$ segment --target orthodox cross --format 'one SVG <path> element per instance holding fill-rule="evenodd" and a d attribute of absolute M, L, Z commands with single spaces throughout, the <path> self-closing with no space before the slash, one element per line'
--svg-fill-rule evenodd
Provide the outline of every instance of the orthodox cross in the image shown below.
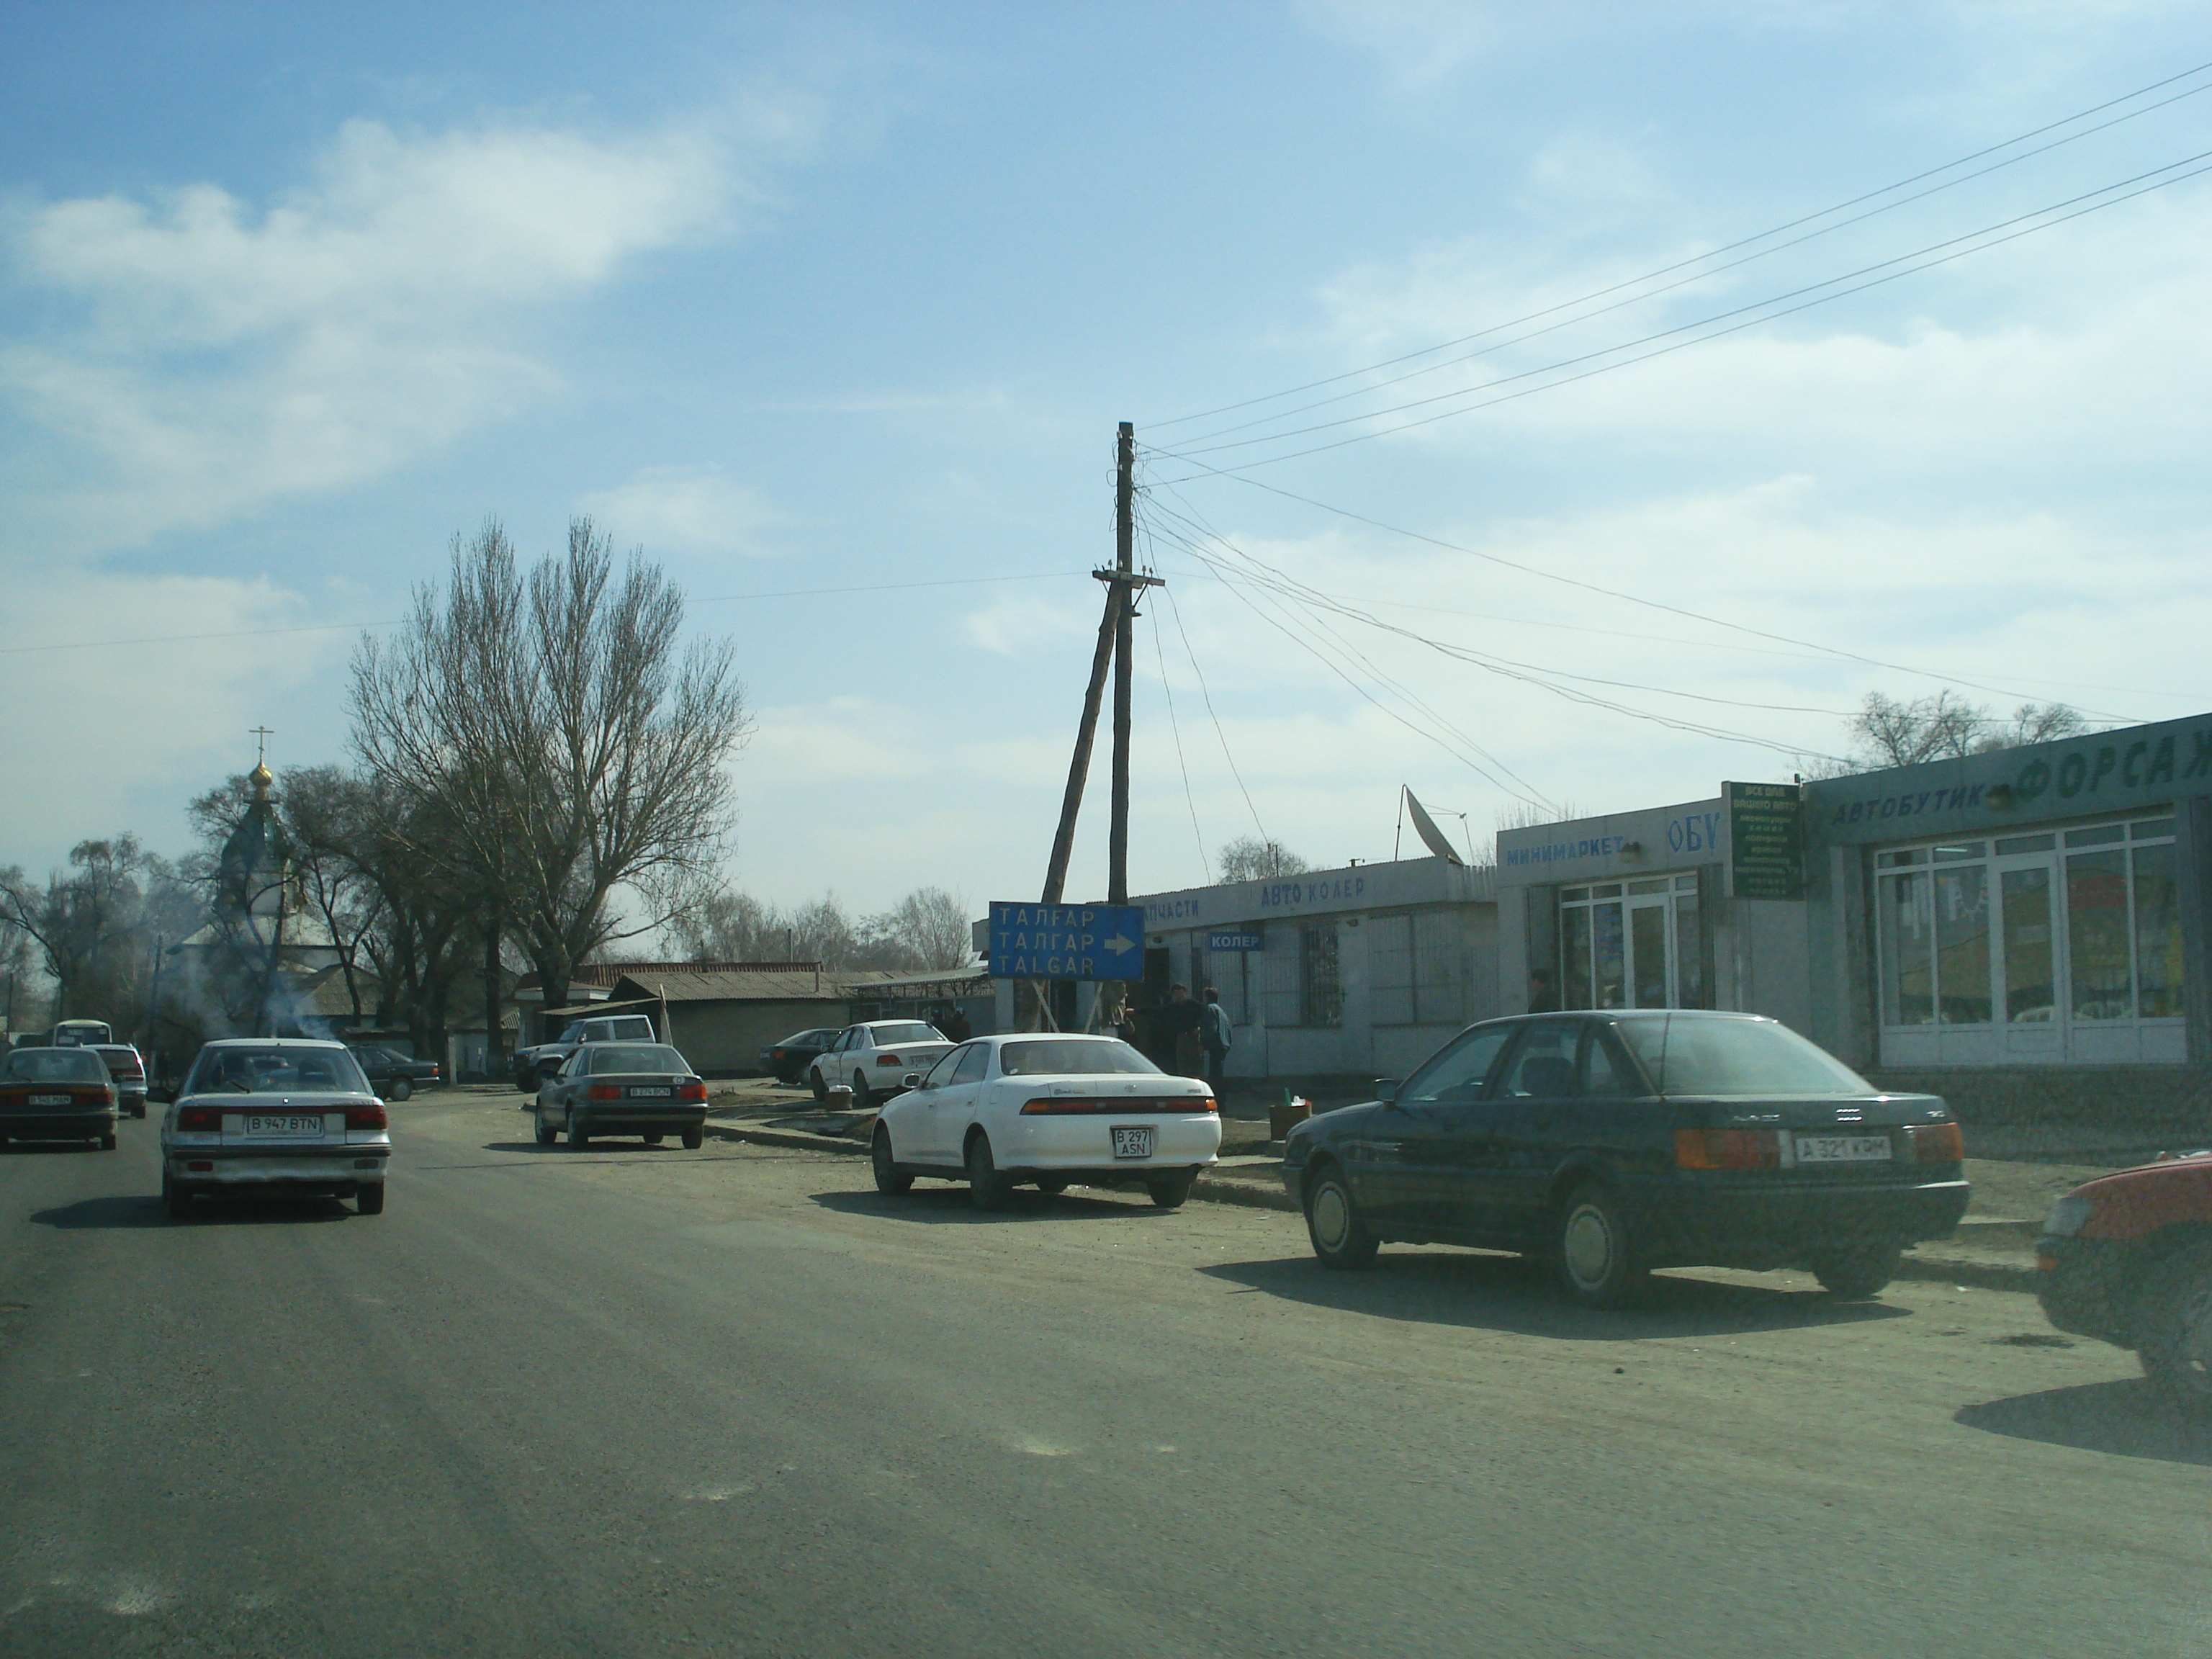
<path fill-rule="evenodd" d="M 265 740 L 268 735 L 273 735 L 272 729 L 263 726 L 250 729 L 250 734 L 258 736 L 257 764 L 265 763 Z"/>

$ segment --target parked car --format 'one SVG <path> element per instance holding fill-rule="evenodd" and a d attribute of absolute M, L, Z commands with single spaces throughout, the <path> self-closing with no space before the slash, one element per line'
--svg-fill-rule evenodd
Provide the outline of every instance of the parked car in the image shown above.
<path fill-rule="evenodd" d="M 82 1048 L 42 1047 L 14 1048 L 0 1060 L 0 1146 L 11 1139 L 80 1139 L 94 1141 L 104 1151 L 117 1147 L 118 1093 L 106 1066 L 98 1054 Z"/>
<path fill-rule="evenodd" d="M 1456 1243 L 1514 1251 L 1549 1260 L 1568 1298 L 1588 1307 L 1611 1307 L 1636 1297 L 1653 1268 L 1695 1265 L 1808 1268 L 1833 1295 L 1856 1298 L 1877 1294 L 1893 1277 L 1905 1246 L 1950 1234 L 1968 1204 L 1960 1129 L 1940 1097 L 1884 1093 L 1812 1043 L 1770 1018 L 1734 1013 L 1655 1010 L 1521 1016 L 1469 1026 L 1402 1082 L 1382 1080 L 1375 1100 L 1300 1123 L 1286 1139 L 1284 1179 L 1305 1214 L 1315 1254 L 1331 1267 L 1365 1267 L 1383 1242 Z"/>
<path fill-rule="evenodd" d="M 161 1123 L 162 1198 L 173 1218 L 184 1219 L 196 1197 L 248 1190 L 350 1197 L 362 1215 L 383 1212 L 391 1146 L 386 1108 L 371 1090 L 351 1052 L 337 1042 L 307 1039 L 219 1039 L 203 1047 Z"/>
<path fill-rule="evenodd" d="M 539 1146 L 551 1146 L 563 1130 L 571 1148 L 586 1146 L 594 1136 L 638 1134 L 649 1145 L 659 1145 L 668 1133 L 678 1133 L 686 1150 L 702 1147 L 708 1087 L 673 1047 L 657 1043 L 603 1042 L 583 1045 L 538 1091 L 535 1109 L 536 1139 Z"/>
<path fill-rule="evenodd" d="M 2055 1201 L 2038 1243 L 2038 1297 L 2054 1327 L 2134 1350 L 2148 1378 L 2170 1397 L 2196 1410 L 2212 1410 L 2212 1152 L 2195 1152 L 2098 1177 Z"/>
<path fill-rule="evenodd" d="M 806 1072 L 810 1063 L 832 1044 L 841 1034 L 837 1028 L 813 1028 L 793 1034 L 760 1050 L 760 1069 L 783 1083 L 796 1084 Z"/>
<path fill-rule="evenodd" d="M 104 1043 L 88 1046 L 101 1057 L 118 1093 L 119 1111 L 124 1115 L 139 1120 L 145 1118 L 148 1097 L 148 1081 L 143 1057 L 132 1044 Z"/>
<path fill-rule="evenodd" d="M 817 1100 L 826 1100 L 829 1087 L 842 1085 L 851 1089 L 855 1107 L 861 1110 L 873 1109 L 882 1097 L 899 1093 L 908 1075 L 924 1073 L 954 1045 L 933 1026 L 915 1020 L 861 1023 L 847 1028 L 807 1066 L 808 1083 Z"/>
<path fill-rule="evenodd" d="M 575 1050 L 587 1042 L 658 1042 L 659 1035 L 650 1015 L 634 1014 L 592 1017 L 571 1022 L 555 1041 L 517 1050 L 512 1061 L 518 1090 L 534 1094 L 544 1081 L 558 1073 Z"/>
<path fill-rule="evenodd" d="M 882 1109 L 871 1140 L 875 1182 L 885 1195 L 904 1194 L 918 1176 L 966 1182 L 976 1208 L 997 1209 L 1017 1184 L 1057 1194 L 1072 1183 L 1143 1182 L 1155 1205 L 1173 1209 L 1186 1200 L 1199 1170 L 1217 1159 L 1222 1135 L 1217 1103 L 1203 1079 L 1170 1076 L 1119 1038 L 1081 1034 L 1000 1034 L 972 1040 L 947 1052 Z"/>
<path fill-rule="evenodd" d="M 416 1086 L 435 1086 L 442 1079 L 440 1064 L 434 1060 L 418 1059 L 379 1045 L 348 1044 L 372 1087 L 385 1099 L 399 1102 L 409 1100 Z"/>

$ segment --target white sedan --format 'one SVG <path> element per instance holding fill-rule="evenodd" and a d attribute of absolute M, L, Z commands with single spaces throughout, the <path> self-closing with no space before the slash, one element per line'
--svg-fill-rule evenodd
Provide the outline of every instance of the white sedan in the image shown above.
<path fill-rule="evenodd" d="M 842 1085 L 852 1090 L 854 1107 L 863 1111 L 875 1109 L 882 1097 L 898 1093 L 907 1075 L 927 1073 L 953 1044 L 927 1023 L 915 1021 L 867 1022 L 847 1028 L 808 1067 L 808 1084 L 817 1102 L 826 1100 L 829 1087 Z"/>
<path fill-rule="evenodd" d="M 1199 1170 L 1217 1159 L 1222 1136 L 1216 1100 L 1204 1080 L 1166 1075 L 1131 1046 L 1116 1038 L 1079 1034 L 1030 1033 L 983 1036 L 955 1048 L 882 1109 L 871 1142 L 876 1184 L 888 1196 L 905 1194 L 918 1176 L 966 1181 L 978 1209 L 999 1209 L 1013 1185 L 1028 1183 L 1054 1194 L 1073 1183 L 1143 1181 L 1155 1205 L 1171 1209 L 1186 1200 Z"/>

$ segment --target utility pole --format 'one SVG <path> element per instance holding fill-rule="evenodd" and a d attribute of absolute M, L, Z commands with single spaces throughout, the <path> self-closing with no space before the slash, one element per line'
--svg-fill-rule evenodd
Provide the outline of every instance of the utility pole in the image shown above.
<path fill-rule="evenodd" d="M 1133 479 L 1133 424 L 1123 421 L 1118 427 L 1116 480 L 1116 556 L 1114 588 L 1121 599 L 1115 627 L 1114 725 L 1109 851 L 1109 903 L 1117 905 L 1127 902 L 1127 838 L 1134 604 Z"/>

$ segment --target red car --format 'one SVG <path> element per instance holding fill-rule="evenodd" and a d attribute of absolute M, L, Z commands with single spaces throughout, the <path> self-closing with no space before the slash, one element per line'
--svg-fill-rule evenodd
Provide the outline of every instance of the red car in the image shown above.
<path fill-rule="evenodd" d="M 2061 1329 L 2135 1350 L 2147 1377 L 2168 1395 L 2192 1408 L 2212 1411 L 2212 1152 L 2194 1152 L 2100 1177 L 2074 1189 L 2054 1204 L 2038 1244 L 2039 1298 L 2051 1322 Z"/>

